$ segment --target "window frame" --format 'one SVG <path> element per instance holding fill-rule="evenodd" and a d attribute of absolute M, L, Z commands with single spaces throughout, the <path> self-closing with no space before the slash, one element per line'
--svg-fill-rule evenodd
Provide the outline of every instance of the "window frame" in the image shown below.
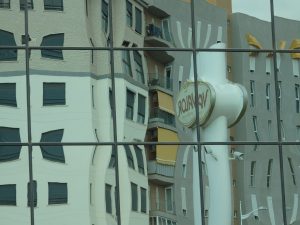
<path fill-rule="evenodd" d="M 5 9 L 10 9 L 11 7 L 10 0 L 6 0 L 8 2 L 5 2 L 5 0 L 1 0 L 3 1 L 1 2 L 0 3 L 0 8 Z"/>
<path fill-rule="evenodd" d="M 132 182 L 131 183 L 131 211 L 133 211 L 137 212 L 138 210 L 138 185 Z M 136 199 L 133 198 L 137 197 L 136 198 Z M 135 194 L 134 192 L 135 190 Z"/>
<path fill-rule="evenodd" d="M 43 82 L 43 106 L 51 106 L 66 105 L 66 83 L 64 82 Z M 53 91 L 54 88 L 58 89 L 58 86 L 60 86 L 59 88 L 64 88 L 61 90 L 62 94 L 59 99 L 48 98 L 49 97 L 44 95 L 48 95 L 50 94 L 45 92 L 49 91 L 49 89 L 47 91 L 46 88 L 51 88 L 50 89 L 50 91 Z M 57 101 L 53 102 L 51 102 L 55 100 Z M 55 90 L 56 92 L 58 91 L 56 90 Z M 47 98 L 45 98 L 46 96 Z"/>
<path fill-rule="evenodd" d="M 63 47 L 64 45 L 64 33 L 57 33 L 55 34 L 51 34 L 44 36 L 43 35 L 42 41 L 40 46 L 43 47 L 47 46 L 54 47 L 52 46 Z M 41 57 L 44 58 L 58 60 L 64 60 L 63 51 L 62 49 L 41 49 Z M 56 42 L 63 42 L 58 44 L 60 45 L 55 45 L 52 43 L 47 43 L 47 42 L 55 40 Z M 56 40 L 55 39 L 56 37 Z"/>
<path fill-rule="evenodd" d="M 0 190 L 6 186 L 7 187 L 11 187 L 8 189 L 13 189 L 8 191 L 12 191 L 12 200 L 2 199 L 1 201 L 1 194 L 0 197 L 0 206 L 17 206 L 17 189 L 16 191 L 17 187 L 16 184 L 1 184 L 0 186 Z M 4 197 L 8 197 L 7 195 Z"/>
<path fill-rule="evenodd" d="M 7 97 L 10 94 L 12 94 L 12 96 L 9 100 L 9 98 L 6 99 L 0 95 L 0 105 L 3 106 L 17 107 L 17 98 L 16 93 L 17 87 L 16 83 L 0 83 L 0 94 L 4 93 L 3 94 L 3 95 L 5 94 L 3 90 L 7 90 L 10 89 L 8 94 Z M 4 87 L 5 86 L 7 87 Z"/>
<path fill-rule="evenodd" d="M 60 2 L 61 4 L 54 5 L 55 1 L 59 1 L 57 0 L 44 0 L 44 10 L 46 11 L 50 10 L 48 11 L 64 11 L 64 7 L 63 0 L 60 0 Z M 46 1 L 48 1 L 48 3 L 46 6 Z M 53 4 L 51 5 L 50 6 L 50 1 Z"/>
<path fill-rule="evenodd" d="M 135 30 L 138 34 L 142 34 L 143 32 L 143 17 L 142 10 L 136 7 L 135 8 Z"/>
<path fill-rule="evenodd" d="M 128 89 L 126 89 L 126 119 L 134 121 L 132 120 L 134 120 L 134 116 L 135 104 L 136 93 Z M 132 99 L 128 99 L 132 97 L 133 97 Z M 131 106 L 131 102 L 133 103 Z M 132 96 L 129 96 L 130 95 Z"/>
<path fill-rule="evenodd" d="M 48 205 L 53 205 L 68 204 L 68 187 L 67 183 L 53 182 L 48 182 Z M 54 189 L 60 186 L 61 186 L 64 190 L 62 190 L 67 192 L 62 193 L 67 195 L 63 197 L 65 198 L 58 198 L 58 201 L 57 198 L 50 198 L 52 193 L 51 192 L 55 191 Z M 52 185 L 52 189 L 51 191 L 51 187 Z M 56 187 L 54 186 L 55 184 L 56 186 Z"/>

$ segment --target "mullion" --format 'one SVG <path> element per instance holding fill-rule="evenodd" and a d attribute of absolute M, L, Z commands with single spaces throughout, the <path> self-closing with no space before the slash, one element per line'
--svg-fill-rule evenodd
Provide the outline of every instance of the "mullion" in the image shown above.
<path fill-rule="evenodd" d="M 32 154 L 32 146 L 31 141 L 32 143 L 31 123 L 30 92 L 30 77 L 29 70 L 30 72 L 29 59 L 30 55 L 29 42 L 29 37 L 28 20 L 29 22 L 28 15 L 28 1 L 25 1 L 24 8 L 25 33 L 25 53 L 26 53 L 25 57 L 26 63 L 26 97 L 27 103 L 26 101 L 27 107 L 27 129 L 28 143 L 28 147 L 29 179 L 29 192 L 30 200 L 29 198 L 30 206 L 30 225 L 34 225 L 35 221 L 34 220 L 34 186 L 33 175 Z"/>
<path fill-rule="evenodd" d="M 276 97 L 279 96 L 279 92 L 278 81 L 277 60 L 276 49 L 275 26 L 274 5 L 274 0 L 270 0 L 271 22 L 272 47 L 273 49 L 273 61 L 274 75 L 275 89 L 275 93 L 276 99 L 275 97 L 276 107 L 276 113 L 278 141 L 280 143 L 278 146 L 279 161 L 280 173 L 281 195 L 282 201 L 282 205 L 283 225 L 287 225 L 286 204 L 285 190 L 284 181 L 284 175 L 283 156 L 282 139 L 281 128 L 280 126 L 281 122 L 280 105 L 279 98 Z"/>

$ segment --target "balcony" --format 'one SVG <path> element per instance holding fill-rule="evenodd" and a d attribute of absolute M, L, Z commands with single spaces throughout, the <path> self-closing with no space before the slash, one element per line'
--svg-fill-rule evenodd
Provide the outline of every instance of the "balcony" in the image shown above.
<path fill-rule="evenodd" d="M 173 80 L 170 78 L 166 79 L 165 77 L 161 75 L 157 75 L 153 73 L 149 73 L 148 75 L 149 79 L 148 83 L 150 87 L 153 86 L 157 86 L 168 90 L 173 91 Z M 154 77 L 156 78 L 153 78 Z"/>
<path fill-rule="evenodd" d="M 149 123 L 153 123 L 156 122 L 161 123 L 174 127 L 176 127 L 175 120 L 175 118 L 173 114 L 166 112 L 158 108 L 152 108 L 150 112 L 149 121 Z"/>
<path fill-rule="evenodd" d="M 163 32 L 161 28 L 153 24 L 149 24 L 146 28 L 146 33 L 145 42 L 151 46 L 156 47 L 171 47 L 173 46 L 171 42 L 172 41 L 165 38 Z"/>
<path fill-rule="evenodd" d="M 173 180 L 175 169 L 175 167 L 171 165 L 166 165 L 158 163 L 155 161 L 148 161 L 148 174 L 149 180 L 150 180 L 155 183 L 157 183 L 161 185 L 169 185 L 174 183 L 174 178 Z"/>

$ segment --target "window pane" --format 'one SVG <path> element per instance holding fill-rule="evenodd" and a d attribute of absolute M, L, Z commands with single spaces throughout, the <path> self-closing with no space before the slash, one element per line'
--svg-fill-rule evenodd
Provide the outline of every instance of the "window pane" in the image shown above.
<path fill-rule="evenodd" d="M 142 212 L 146 213 L 147 211 L 147 194 L 146 189 L 142 188 L 140 189 L 141 191 L 141 212 Z"/>
<path fill-rule="evenodd" d="M 54 146 L 43 146 L 42 144 L 41 148 L 42 154 L 44 159 L 46 159 L 57 162 L 65 163 L 65 159 L 64 155 L 63 146 L 58 146 L 60 145 Z M 60 130 L 50 131 L 42 134 L 41 141 L 42 142 L 61 142 L 63 135 L 64 130 L 62 129 Z"/>
<path fill-rule="evenodd" d="M 131 183 L 131 197 L 132 207 L 132 211 L 137 211 L 138 209 L 138 196 L 137 189 L 137 185 L 133 183 Z"/>
<path fill-rule="evenodd" d="M 135 16 L 136 22 L 135 20 L 136 24 L 135 31 L 141 34 L 142 32 L 142 14 L 141 10 L 140 10 L 137 8 L 135 8 Z"/>
<path fill-rule="evenodd" d="M 14 39 L 14 34 L 7 31 L 1 30 L 0 28 L 0 47 L 1 45 L 6 46 L 16 46 L 15 37 Z M 17 60 L 17 50 L 15 49 L 0 49 L 0 61 L 13 61 Z"/>
<path fill-rule="evenodd" d="M 143 96 L 139 94 L 138 97 L 138 122 L 140 123 L 144 123 L 145 119 L 145 115 L 146 107 L 145 102 L 146 104 L 146 98 Z"/>
<path fill-rule="evenodd" d="M 133 155 L 132 155 L 130 147 L 128 145 L 124 145 L 125 150 L 127 158 L 128 166 L 133 169 L 135 169 Z"/>
<path fill-rule="evenodd" d="M 48 192 L 49 196 L 48 200 L 48 204 L 64 204 L 68 202 L 68 196 L 67 183 L 59 183 L 49 182 L 48 185 Z"/>
<path fill-rule="evenodd" d="M 127 0 L 126 3 L 126 18 L 127 26 L 132 27 L 132 3 Z"/>
<path fill-rule="evenodd" d="M 28 9 L 33 9 L 33 0 L 27 0 L 27 4 Z M 25 9 L 25 2 L 26 0 L 20 0 L 20 9 L 23 10 Z"/>
<path fill-rule="evenodd" d="M 134 105 L 135 93 L 134 93 L 131 91 L 127 90 L 127 101 L 126 114 L 126 118 L 132 120 L 133 120 L 134 112 Z"/>
<path fill-rule="evenodd" d="M 139 172 L 143 174 L 145 173 L 144 162 L 143 152 L 142 149 L 135 145 L 134 144 L 134 148 L 137 159 L 138 167 Z"/>
<path fill-rule="evenodd" d="M 44 9 L 47 10 L 52 10 L 63 11 L 63 0 L 44 0 Z"/>
<path fill-rule="evenodd" d="M 45 36 L 44 36 L 42 41 L 41 46 L 52 46 L 63 47 L 64 43 L 64 34 L 53 34 Z M 63 54 L 62 50 L 58 49 L 42 49 L 41 52 L 42 57 L 62 60 L 63 58 Z"/>
<path fill-rule="evenodd" d="M 22 146 L 0 146 L 0 162 L 3 162 L 18 159 L 20 155 L 21 147 Z M 19 128 L 0 127 L 0 142 L 21 142 Z"/>
<path fill-rule="evenodd" d="M 0 8 L 10 8 L 10 0 L 0 0 Z"/>
<path fill-rule="evenodd" d="M 106 208 L 106 212 L 111 214 L 112 212 L 112 205 L 111 196 L 111 192 L 112 186 L 107 184 L 105 186 L 105 196 Z"/>
<path fill-rule="evenodd" d="M 14 184 L 9 184 L 5 185 L 0 185 L 0 205 L 16 205 L 16 185 Z"/>
<path fill-rule="evenodd" d="M 43 83 L 43 105 L 64 105 L 66 104 L 65 95 L 65 83 Z"/>
<path fill-rule="evenodd" d="M 14 83 L 0 83 L 0 105 L 15 106 L 17 106 L 16 97 L 16 84 Z"/>

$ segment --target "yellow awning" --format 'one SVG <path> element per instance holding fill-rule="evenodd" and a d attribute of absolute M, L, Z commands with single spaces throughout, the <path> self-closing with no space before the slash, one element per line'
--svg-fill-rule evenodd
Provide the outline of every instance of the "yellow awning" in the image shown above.
<path fill-rule="evenodd" d="M 290 49 L 300 49 L 300 39 L 294 39 L 291 44 Z M 300 59 L 300 53 L 291 53 L 291 57 L 294 59 Z"/>
<path fill-rule="evenodd" d="M 258 49 L 262 49 L 262 46 L 261 45 L 255 37 L 249 33 L 246 35 L 246 38 L 249 45 L 253 46 Z"/>
<path fill-rule="evenodd" d="M 159 163 L 169 165 L 175 165 L 177 154 L 178 145 L 157 145 L 156 150 L 156 161 Z M 161 128 L 157 128 L 158 130 L 158 142 L 179 142 L 178 136 L 177 133 L 170 130 Z"/>
<path fill-rule="evenodd" d="M 159 108 L 164 111 L 168 112 L 174 115 L 175 115 L 173 101 L 172 97 L 169 95 L 159 91 L 157 91 L 158 96 L 158 100 Z"/>

